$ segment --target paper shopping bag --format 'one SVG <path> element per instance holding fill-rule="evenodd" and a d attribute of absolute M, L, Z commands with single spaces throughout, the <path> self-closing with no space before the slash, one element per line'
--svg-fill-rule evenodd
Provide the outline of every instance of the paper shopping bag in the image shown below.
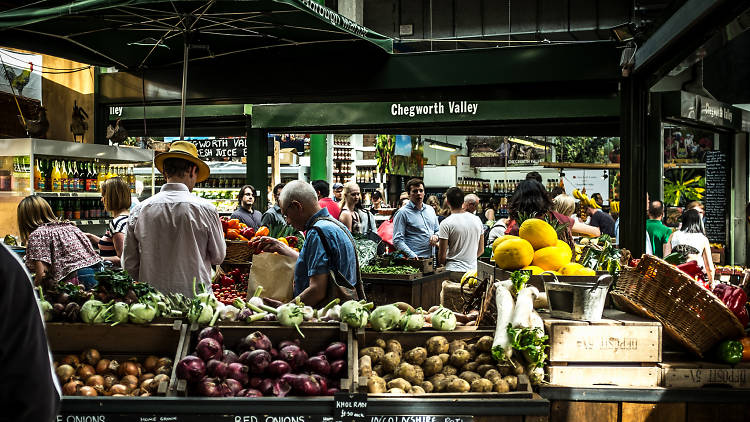
<path fill-rule="evenodd" d="M 262 296 L 278 300 L 285 303 L 290 301 L 293 297 L 293 287 L 294 273 L 296 262 L 296 258 L 272 253 L 262 253 L 253 256 L 252 263 L 248 280 L 248 298 L 253 295 L 258 286 L 263 286 Z"/>

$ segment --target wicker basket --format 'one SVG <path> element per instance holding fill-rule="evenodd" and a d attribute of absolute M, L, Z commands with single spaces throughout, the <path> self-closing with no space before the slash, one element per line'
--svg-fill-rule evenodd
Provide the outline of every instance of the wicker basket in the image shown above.
<path fill-rule="evenodd" d="M 252 252 L 248 241 L 234 240 L 225 240 L 226 244 L 226 254 L 224 262 L 229 263 L 246 263 L 251 261 L 252 256 Z"/>
<path fill-rule="evenodd" d="M 687 348 L 701 357 L 718 342 L 727 338 L 738 337 L 744 335 L 744 329 L 734 314 L 713 294 L 677 268 L 654 256 L 645 255 L 635 269 L 625 268 L 621 273 L 614 288 L 611 293 L 618 303 L 628 311 L 660 321 L 668 334 Z"/>

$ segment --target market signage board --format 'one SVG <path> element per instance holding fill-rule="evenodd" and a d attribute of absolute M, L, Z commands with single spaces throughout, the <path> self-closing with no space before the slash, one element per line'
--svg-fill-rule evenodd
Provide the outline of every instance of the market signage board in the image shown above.
<path fill-rule="evenodd" d="M 191 139 L 185 139 L 194 144 L 195 144 L 200 158 L 207 161 L 217 161 L 238 160 L 243 157 L 247 157 L 247 141 L 245 137 L 229 137 L 225 138 Z"/>
<path fill-rule="evenodd" d="M 215 422 L 335 422 L 335 417 L 316 415 L 267 415 L 259 414 L 255 415 L 233 414 L 182 414 L 178 415 L 156 414 L 105 414 L 83 413 L 64 413 L 57 416 L 55 422 L 204 422 L 208 421 Z M 473 416 L 393 415 L 368 415 L 361 421 L 366 422 L 473 422 Z"/>
<path fill-rule="evenodd" d="M 662 108 L 665 118 L 679 118 L 683 120 L 690 120 L 699 122 L 713 126 L 736 130 L 741 130 L 743 114 L 741 109 L 706 97 L 684 91 L 676 91 L 662 94 Z"/>
<path fill-rule="evenodd" d="M 544 119 L 586 118 L 591 117 L 619 117 L 619 103 L 618 99 L 589 99 L 583 100 L 557 99 L 477 101 L 461 98 L 439 101 L 364 102 L 358 103 L 306 103 L 253 105 L 252 128 L 281 128 L 285 129 L 363 126 L 368 127 L 376 126 L 401 125 L 443 122 L 469 122 Z"/>
<path fill-rule="evenodd" d="M 720 151 L 710 151 L 706 153 L 706 188 L 704 200 L 705 210 L 705 228 L 707 237 L 711 243 L 726 243 L 726 213 L 728 206 L 727 200 L 728 182 L 728 178 L 727 157 L 725 153 Z"/>

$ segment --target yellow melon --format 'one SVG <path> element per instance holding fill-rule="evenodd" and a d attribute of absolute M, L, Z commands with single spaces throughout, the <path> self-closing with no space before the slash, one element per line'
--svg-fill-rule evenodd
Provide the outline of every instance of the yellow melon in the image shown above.
<path fill-rule="evenodd" d="M 500 243 L 494 251 L 493 258 L 498 267 L 508 270 L 514 270 L 522 268 L 530 264 L 534 256 L 534 250 L 530 243 L 520 238 L 509 239 Z"/>
<path fill-rule="evenodd" d="M 576 271 L 574 275 L 581 276 L 594 276 L 596 275 L 596 271 L 590 268 L 582 268 L 577 271 Z"/>
<path fill-rule="evenodd" d="M 518 236 L 510 235 L 503 235 L 505 236 L 500 236 L 493 241 L 492 246 L 492 250 L 494 251 L 498 245 L 504 241 L 511 239 L 518 239 Z"/>
<path fill-rule="evenodd" d="M 536 250 L 532 262 L 533 265 L 543 268 L 544 270 L 557 271 L 562 267 L 570 262 L 573 254 L 567 244 L 564 248 L 555 246 L 547 247 Z"/>
<path fill-rule="evenodd" d="M 559 270 L 559 272 L 563 275 L 574 275 L 580 270 L 584 268 L 584 266 L 578 263 L 574 263 L 572 262 L 562 266 Z"/>
<path fill-rule="evenodd" d="M 544 270 L 541 268 L 537 266 L 530 265 L 522 268 L 520 269 L 525 270 L 530 270 L 532 275 L 537 275 L 541 274 Z"/>
<path fill-rule="evenodd" d="M 556 230 L 549 224 L 543 220 L 535 218 L 524 220 L 519 229 L 519 237 L 528 241 L 533 247 L 535 251 L 546 247 L 556 246 L 558 240 Z"/>

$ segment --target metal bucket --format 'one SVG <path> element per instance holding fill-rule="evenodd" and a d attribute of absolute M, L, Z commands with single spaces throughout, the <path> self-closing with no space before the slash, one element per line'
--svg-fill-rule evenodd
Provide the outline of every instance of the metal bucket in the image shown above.
<path fill-rule="evenodd" d="M 552 317 L 556 318 L 587 321 L 599 321 L 601 318 L 608 290 L 613 278 L 608 274 L 599 276 L 596 280 L 589 282 L 582 282 L 573 284 L 560 282 L 554 274 L 543 274 L 543 277 L 551 275 L 555 281 L 543 281 L 548 300 Z"/>

